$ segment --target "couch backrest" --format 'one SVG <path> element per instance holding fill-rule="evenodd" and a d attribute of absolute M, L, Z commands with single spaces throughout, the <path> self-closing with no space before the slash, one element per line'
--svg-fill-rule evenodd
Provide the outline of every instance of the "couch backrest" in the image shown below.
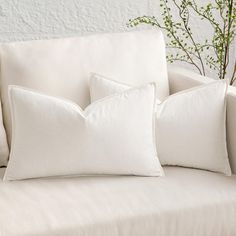
<path fill-rule="evenodd" d="M 158 82 L 157 91 L 158 97 L 161 99 L 169 95 L 167 72 L 165 54 L 165 46 L 163 36 L 160 31 L 151 31 L 140 31 L 125 33 L 91 35 L 91 36 L 62 39 L 44 40 L 3 44 L 0 47 L 1 65 L 1 96 L 3 108 L 3 115 L 8 137 L 10 137 L 11 129 L 10 114 L 8 102 L 8 85 L 18 85 L 31 88 L 50 95 L 62 97 L 69 99 L 77 103 L 83 108 L 87 106 L 90 101 L 89 97 L 88 80 L 92 71 L 120 81 L 133 85 L 138 85 L 149 82 L 154 81 Z"/>

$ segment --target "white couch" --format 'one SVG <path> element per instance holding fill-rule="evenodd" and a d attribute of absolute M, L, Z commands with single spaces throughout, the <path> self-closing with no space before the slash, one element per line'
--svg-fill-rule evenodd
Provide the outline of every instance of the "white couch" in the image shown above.
<path fill-rule="evenodd" d="M 216 173 L 195 169 L 176 167 L 164 167 L 166 176 L 162 178 L 150 177 L 108 176 L 36 179 L 21 181 L 5 182 L 0 179 L 0 236 L 150 236 L 236 236 L 236 175 L 229 177 Z M 236 110 L 236 88 L 230 88 L 228 96 L 227 117 L 227 128 L 228 148 L 232 170 L 236 174 L 236 124 L 235 120 Z M 169 71 L 169 80 L 170 92 L 174 93 L 212 80 L 188 71 L 172 67 Z M 2 180 L 5 169 L 1 167 L 0 174 Z"/>

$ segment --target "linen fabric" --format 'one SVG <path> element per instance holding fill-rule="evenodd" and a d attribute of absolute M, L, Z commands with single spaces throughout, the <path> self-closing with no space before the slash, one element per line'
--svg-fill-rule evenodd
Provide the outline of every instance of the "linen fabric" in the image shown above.
<path fill-rule="evenodd" d="M 162 236 L 232 236 L 236 235 L 235 221 L 236 217 L 236 176 L 227 177 L 217 173 L 193 169 L 177 167 L 164 167 L 165 177 L 161 178 L 150 177 L 118 176 L 66 178 L 35 179 L 23 181 L 4 182 L 0 179 L 0 235 L 9 236 L 50 236 L 54 235 L 61 236 L 102 236 L 106 235 L 119 236 L 151 236 L 155 235 Z M 4 170 L 0 169 L 3 177 Z"/>
<path fill-rule="evenodd" d="M 158 157 L 162 165 L 173 165 L 197 168 L 209 170 L 223 173 L 227 175 L 231 175 L 231 170 L 228 157 L 226 139 L 226 99 L 227 84 L 221 81 L 217 81 L 199 87 L 177 93 L 165 99 L 156 106 L 156 141 Z M 130 86 L 116 82 L 97 74 L 93 74 L 90 81 L 91 102 L 104 97 L 127 90 Z"/>
<path fill-rule="evenodd" d="M 106 98 L 90 105 L 84 111 L 77 105 L 69 101 L 38 93 L 27 89 L 14 86 L 10 86 L 9 93 L 11 105 L 13 127 L 13 136 L 10 158 L 5 175 L 5 180 L 11 180 L 42 177 L 52 176 L 105 174 L 157 176 L 163 175 L 162 168 L 156 155 L 154 121 L 155 93 L 155 84 L 149 84 L 143 87 L 128 90 L 123 93 Z"/>
<path fill-rule="evenodd" d="M 24 42 L 5 43 L 0 45 L 1 67 L 1 84 L 0 89 L 3 107 L 3 116 L 6 127 L 9 144 L 11 140 L 11 130 L 10 109 L 8 99 L 8 85 L 17 85 L 30 88 L 52 96 L 63 97 L 72 101 L 78 104 L 83 108 L 90 104 L 89 88 L 88 81 L 90 77 L 90 73 L 94 71 L 107 76 L 115 76 L 120 82 L 125 81 L 138 87 L 144 83 L 154 82 L 158 83 L 157 89 L 160 100 L 169 95 L 169 91 L 165 53 L 165 45 L 163 36 L 161 31 L 153 30 L 141 31 L 122 33 L 92 35 L 81 37 L 46 40 L 39 40 Z M 152 59 L 147 61 L 147 57 Z"/>

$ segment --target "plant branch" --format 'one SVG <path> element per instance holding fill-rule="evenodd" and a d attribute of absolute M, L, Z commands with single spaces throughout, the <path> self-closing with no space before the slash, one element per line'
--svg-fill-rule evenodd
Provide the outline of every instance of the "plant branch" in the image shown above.
<path fill-rule="evenodd" d="M 202 73 L 205 77 L 205 70 L 203 62 L 200 51 L 199 50 L 193 37 L 190 29 L 188 25 L 189 21 L 189 11 L 187 9 L 187 5 L 184 6 L 183 9 L 177 4 L 176 0 L 173 0 L 174 5 L 178 8 L 179 12 L 179 15 L 183 22 L 184 27 L 186 32 L 190 39 L 193 45 L 194 45 L 195 51 L 197 53 L 197 57 L 200 61 L 201 66 L 202 70 L 202 71 L 201 75 Z M 186 14 L 184 17 L 183 13 L 186 12 Z"/>
<path fill-rule="evenodd" d="M 230 85 L 233 85 L 236 79 L 236 58 L 235 60 L 234 67 L 231 79 L 230 80 Z"/>
<path fill-rule="evenodd" d="M 233 0 L 230 0 L 228 10 L 229 11 L 228 14 L 229 14 L 228 21 L 228 25 L 227 29 L 226 38 L 225 51 L 224 55 L 223 72 L 223 78 L 225 78 L 226 73 L 226 69 L 228 65 L 227 58 L 229 55 L 230 38 L 231 22 L 232 22 L 231 19 L 233 7 Z"/>
<path fill-rule="evenodd" d="M 177 51 L 176 55 L 171 54 L 167 55 L 168 62 L 172 63 L 175 61 L 181 61 L 190 64 L 196 68 L 200 74 L 206 75 L 206 68 L 217 70 L 219 79 L 224 79 L 226 76 L 227 69 L 232 60 L 230 57 L 230 51 L 231 45 L 236 35 L 236 0 L 212 0 L 215 4 L 211 2 L 204 6 L 199 7 L 194 0 L 172 0 L 173 5 L 173 9 L 169 7 L 169 0 L 160 0 L 161 4 L 160 5 L 162 13 L 162 23 L 155 18 L 156 17 L 146 16 L 138 17 L 129 21 L 129 26 L 134 27 L 142 23 L 157 27 L 166 32 L 166 36 L 170 40 L 167 44 L 167 48 L 171 48 Z M 214 31 L 212 39 L 207 39 L 203 42 L 198 42 L 190 27 L 190 20 L 191 14 L 195 14 L 199 16 L 199 18 L 210 25 Z M 234 66 L 234 70 L 231 76 L 231 83 L 235 82 L 236 78 L 236 69 Z M 172 16 L 173 10 L 178 12 L 178 20 L 174 20 Z M 221 17 L 216 17 L 218 15 Z"/>

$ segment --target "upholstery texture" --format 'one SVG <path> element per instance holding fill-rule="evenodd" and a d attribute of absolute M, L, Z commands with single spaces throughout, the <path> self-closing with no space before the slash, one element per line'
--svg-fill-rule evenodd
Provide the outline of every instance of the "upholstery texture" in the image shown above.
<path fill-rule="evenodd" d="M 41 179 L 10 182 L 0 182 L 0 235 L 8 236 L 105 236 L 198 236 L 236 236 L 236 230 L 235 222 L 236 216 L 236 176 L 228 177 L 221 174 L 184 168 L 167 167 L 163 169 L 167 175 L 163 178 L 151 177 L 130 177 L 120 176 Z"/>

